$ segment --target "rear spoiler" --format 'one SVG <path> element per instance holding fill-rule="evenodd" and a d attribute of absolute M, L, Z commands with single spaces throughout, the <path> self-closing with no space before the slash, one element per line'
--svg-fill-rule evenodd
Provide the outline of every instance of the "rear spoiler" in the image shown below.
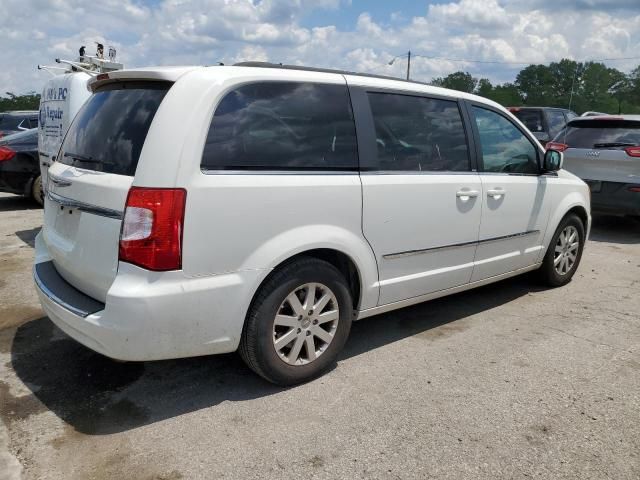
<path fill-rule="evenodd" d="M 185 74 L 198 68 L 199 67 L 160 67 L 156 68 L 142 69 L 120 70 L 106 73 L 102 73 L 94 77 L 88 82 L 87 86 L 90 91 L 94 92 L 99 88 L 112 83 L 136 81 L 146 81 L 175 82 Z"/>

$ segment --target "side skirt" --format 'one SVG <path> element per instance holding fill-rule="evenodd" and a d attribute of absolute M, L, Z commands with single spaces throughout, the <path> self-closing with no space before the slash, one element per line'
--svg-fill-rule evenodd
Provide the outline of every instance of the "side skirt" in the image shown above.
<path fill-rule="evenodd" d="M 418 296 L 360 311 L 356 319 L 359 320 L 372 316 L 388 312 L 397 309 L 413 305 L 438 298 L 468 290 L 522 274 L 536 269 L 540 267 L 543 263 L 539 263 L 506 273 L 494 276 L 474 282 Z"/>

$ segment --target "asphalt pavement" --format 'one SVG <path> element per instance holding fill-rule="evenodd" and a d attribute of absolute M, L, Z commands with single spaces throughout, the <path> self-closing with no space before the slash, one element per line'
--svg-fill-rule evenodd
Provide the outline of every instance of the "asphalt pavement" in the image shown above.
<path fill-rule="evenodd" d="M 534 275 L 526 275 L 467 292 L 357 322 L 338 365 L 323 378 L 294 388 L 274 387 L 248 371 L 236 354 L 159 362 L 117 363 L 82 347 L 53 326 L 40 309 L 31 280 L 33 241 L 42 223 L 42 211 L 24 198 L 0 194 L 0 479 L 274 479 L 457 479 L 504 478 L 639 479 L 640 471 L 640 221 L 597 216 L 579 270 L 570 285 L 551 290 L 541 287 Z"/>

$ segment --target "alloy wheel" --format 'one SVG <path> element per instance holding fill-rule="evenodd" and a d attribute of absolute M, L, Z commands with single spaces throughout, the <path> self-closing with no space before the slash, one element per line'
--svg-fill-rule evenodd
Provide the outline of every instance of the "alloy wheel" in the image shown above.
<path fill-rule="evenodd" d="M 578 231 L 574 225 L 569 225 L 563 229 L 558 238 L 554 252 L 554 266 L 556 273 L 563 276 L 572 270 L 576 262 L 580 245 L 580 241 Z"/>
<path fill-rule="evenodd" d="M 318 283 L 308 283 L 298 287 L 288 294 L 278 309 L 273 325 L 273 344 L 277 354 L 286 363 L 292 365 L 304 365 L 314 361 L 328 348 L 334 338 L 339 320 L 339 309 L 337 300 L 333 292 L 325 285 Z"/>

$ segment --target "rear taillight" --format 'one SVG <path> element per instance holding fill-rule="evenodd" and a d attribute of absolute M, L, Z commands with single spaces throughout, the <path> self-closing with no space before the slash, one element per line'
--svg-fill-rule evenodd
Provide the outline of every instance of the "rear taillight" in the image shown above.
<path fill-rule="evenodd" d="M 632 186 L 634 187 L 629 187 L 628 190 L 635 193 L 640 193 L 640 186 Z"/>
<path fill-rule="evenodd" d="M 10 160 L 15 156 L 16 152 L 9 148 L 10 147 L 3 146 L 1 147 L 0 148 L 0 162 Z"/>
<path fill-rule="evenodd" d="M 640 158 L 640 146 L 636 146 L 632 147 L 629 147 L 625 148 L 626 153 L 630 156 L 633 157 Z"/>
<path fill-rule="evenodd" d="M 566 144 L 557 142 L 548 142 L 546 145 L 546 150 L 554 150 L 559 152 L 563 152 L 569 148 L 570 147 Z"/>
<path fill-rule="evenodd" d="M 182 189 L 168 189 L 133 187 L 129 190 L 126 204 L 119 246 L 119 260 L 137 265 L 148 270 L 160 271 L 177 270 L 182 269 L 182 237 L 186 197 L 186 191 Z"/>

